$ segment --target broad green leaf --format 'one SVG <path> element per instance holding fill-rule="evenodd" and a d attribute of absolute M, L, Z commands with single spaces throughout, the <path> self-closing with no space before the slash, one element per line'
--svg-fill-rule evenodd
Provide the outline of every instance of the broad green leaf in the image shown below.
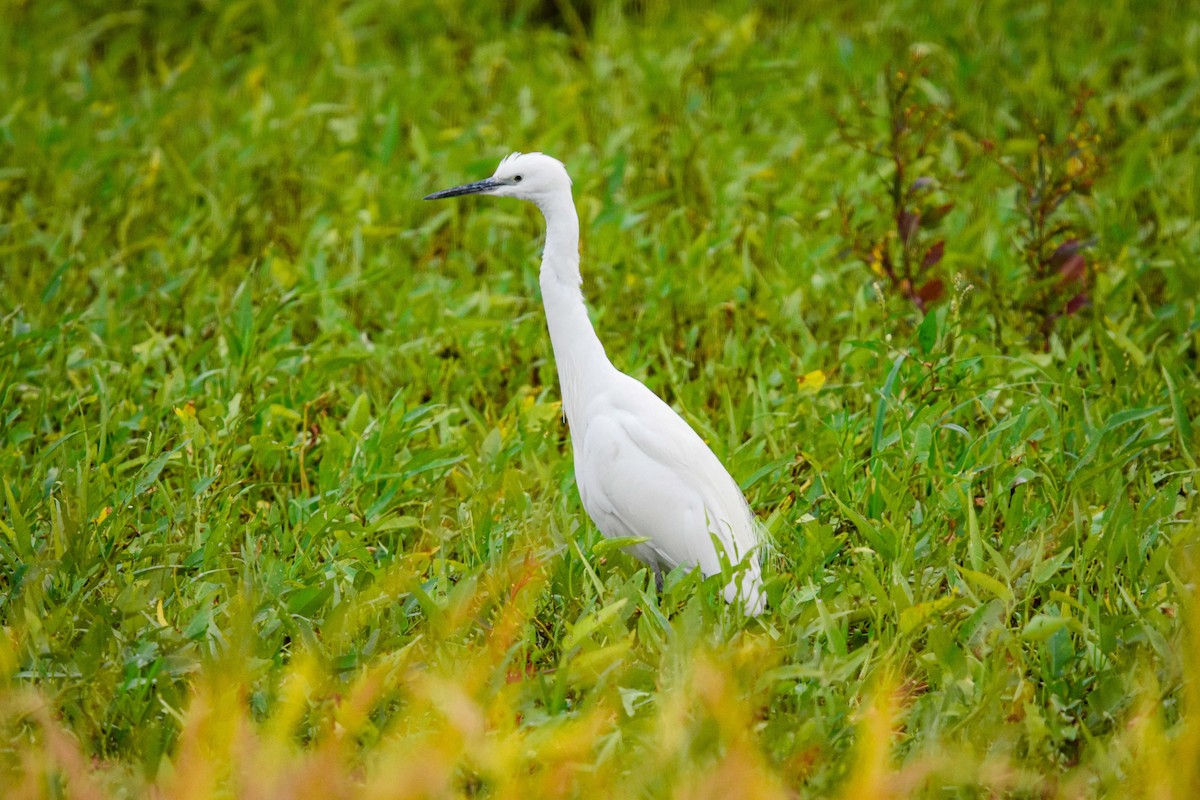
<path fill-rule="evenodd" d="M 998 579 L 981 572 L 956 565 L 958 571 L 966 581 L 976 588 L 984 590 L 1007 603 L 1013 602 L 1014 597 L 1011 589 Z"/>
<path fill-rule="evenodd" d="M 901 633 L 907 635 L 921 627 L 930 619 L 936 616 L 954 604 L 961 600 L 953 595 L 945 595 L 936 599 L 918 603 L 901 611 L 899 619 L 899 628 Z"/>
<path fill-rule="evenodd" d="M 1022 638 L 1031 641 L 1043 641 L 1067 626 L 1069 621 L 1066 617 L 1037 614 L 1025 625 L 1021 633 Z"/>

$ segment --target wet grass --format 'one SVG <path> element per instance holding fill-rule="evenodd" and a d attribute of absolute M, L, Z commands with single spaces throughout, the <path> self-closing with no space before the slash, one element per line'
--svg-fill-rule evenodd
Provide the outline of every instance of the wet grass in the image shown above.
<path fill-rule="evenodd" d="M 1194 599 L 1200 264 L 1199 20 L 1178 6 L 884 4 L 873 8 L 725 5 L 713 10 L 527 3 L 391 5 L 368 0 L 312 10 L 265 2 L 201 4 L 4 3 L 0 50 L 0 782 L 11 797 L 836 796 L 1192 797 L 1200 784 Z M 717 582 L 674 573 L 660 599 L 644 568 L 603 543 L 579 504 L 536 282 L 540 218 L 515 202 L 420 203 L 426 192 L 485 176 L 515 149 L 547 151 L 568 163 L 581 216 L 586 296 L 612 360 L 665 396 L 722 456 L 772 535 L 766 616 L 748 623 L 724 607 Z"/>

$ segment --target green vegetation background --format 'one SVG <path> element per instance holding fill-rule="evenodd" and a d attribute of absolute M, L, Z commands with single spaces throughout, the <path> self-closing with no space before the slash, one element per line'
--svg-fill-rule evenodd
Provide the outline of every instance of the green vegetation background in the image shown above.
<path fill-rule="evenodd" d="M 1200 758 L 1189 546 L 1195 538 L 1200 268 L 1200 15 L 1190 3 L 733 3 L 688 10 L 665 3 L 473 2 L 5 2 L 0 7 L 0 778 L 11 797 L 787 796 L 1196 796 Z M 541 219 L 509 200 L 422 204 L 424 193 L 487 175 L 509 150 L 543 150 L 567 162 L 581 215 L 586 296 L 613 361 L 669 399 L 723 457 L 773 536 L 767 615 L 749 623 L 724 608 L 717 585 L 675 573 L 660 601 L 640 564 L 602 544 L 579 504 L 535 279 Z"/>

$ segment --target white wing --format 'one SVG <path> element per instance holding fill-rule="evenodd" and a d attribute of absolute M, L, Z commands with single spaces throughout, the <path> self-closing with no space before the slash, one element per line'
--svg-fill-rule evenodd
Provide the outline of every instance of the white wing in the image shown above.
<path fill-rule="evenodd" d="M 573 433 L 577 481 L 584 507 L 605 537 L 644 536 L 651 540 L 630 549 L 634 555 L 655 567 L 668 570 L 678 565 L 698 565 L 706 576 L 720 573 L 720 560 L 711 538 L 714 534 L 733 565 L 748 559 L 740 589 L 747 613 L 756 614 L 762 611 L 761 574 L 757 559 L 758 538 L 755 520 L 738 486 L 709 447 L 679 415 L 645 386 L 620 372 L 618 381 L 587 401 L 586 428 Z M 739 593 L 738 585 L 726 587 L 726 598 L 733 601 Z"/>

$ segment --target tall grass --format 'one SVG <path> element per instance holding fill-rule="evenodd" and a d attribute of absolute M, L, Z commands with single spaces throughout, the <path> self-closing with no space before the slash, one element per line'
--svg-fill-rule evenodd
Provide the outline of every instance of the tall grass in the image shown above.
<path fill-rule="evenodd" d="M 3 3 L 0 48 L 0 783 L 5 797 L 880 796 L 1193 797 L 1200 786 L 1194 593 L 1200 268 L 1199 20 L 1183 5 L 886 3 L 871 7 L 730 3 L 694 10 L 663 3 L 234 3 Z M 539 219 L 517 204 L 422 205 L 425 192 L 485 175 L 515 149 L 548 151 L 568 163 L 581 215 L 586 296 L 612 360 L 665 396 L 722 456 L 771 534 L 767 615 L 748 623 L 721 602 L 719 582 L 675 572 L 660 597 L 643 567 L 602 541 L 580 507 L 536 283 Z"/>

